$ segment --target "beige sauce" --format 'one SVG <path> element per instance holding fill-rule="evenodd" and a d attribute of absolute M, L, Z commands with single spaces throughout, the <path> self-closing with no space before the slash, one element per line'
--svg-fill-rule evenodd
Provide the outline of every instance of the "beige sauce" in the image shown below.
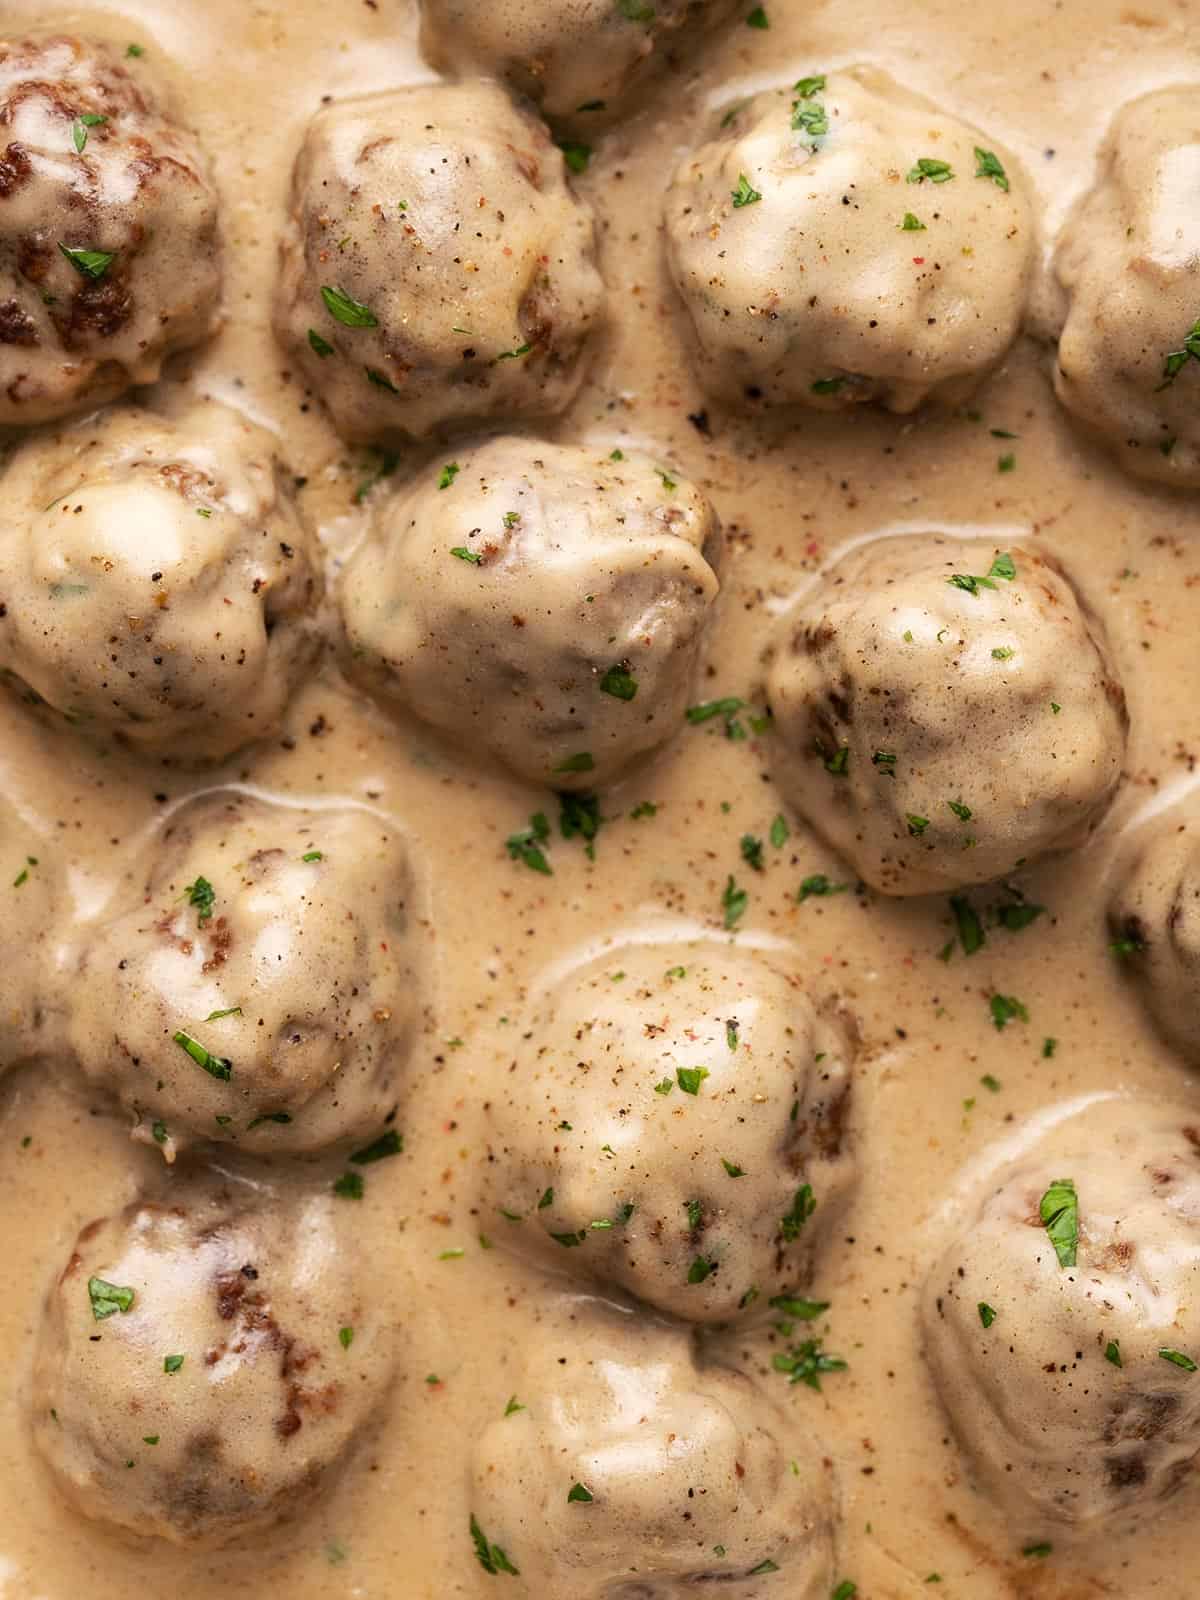
<path fill-rule="evenodd" d="M 766 780 L 769 741 L 727 742 L 717 724 L 685 729 L 654 764 L 607 794 L 594 863 L 577 841 L 552 840 L 552 878 L 509 860 L 503 843 L 548 797 L 457 761 L 424 726 L 377 711 L 326 665 L 290 706 L 291 749 L 277 741 L 228 766 L 226 779 L 312 806 L 345 799 L 384 809 L 409 838 L 420 887 L 417 914 L 431 973 L 424 1032 L 401 1085 L 402 1158 L 374 1166 L 356 1220 L 370 1254 L 370 1291 L 399 1332 L 400 1368 L 379 1432 L 304 1520 L 216 1556 L 123 1544 L 66 1511 L 32 1447 L 28 1414 L 33 1348 L 44 1296 L 81 1227 L 162 1181 L 162 1160 L 74 1080 L 26 1069 L 0 1086 L 5 1284 L 0 1313 L 0 1595 L 9 1600 L 287 1594 L 297 1600 L 432 1600 L 503 1593 L 512 1580 L 480 1570 L 468 1540 L 469 1447 L 503 1411 L 531 1340 L 568 1338 L 541 1325 L 561 1284 L 535 1265 L 479 1242 L 499 1230 L 480 1209 L 481 1105 L 503 1081 L 526 1000 L 552 963 L 620 941 L 633 923 L 720 934 L 721 891 L 730 872 L 751 894 L 736 943 L 790 941 L 813 980 L 856 1014 L 863 1038 L 854 1087 L 862 1186 L 811 1292 L 832 1303 L 826 1344 L 850 1363 L 817 1394 L 770 1371 L 771 1329 L 716 1337 L 723 1351 L 822 1443 L 843 1495 L 837 1567 L 865 1600 L 1176 1596 L 1194 1587 L 1196 1486 L 1185 1488 L 1132 1538 L 1104 1532 L 1046 1561 L 1020 1555 L 1053 1525 L 1018 1526 L 972 1487 L 921 1357 L 918 1306 L 923 1277 L 986 1175 L 1079 1101 L 1130 1091 L 1197 1105 L 1195 1079 L 1161 1041 L 1107 951 L 1103 886 L 1124 826 L 1142 809 L 1188 791 L 1200 734 L 1195 668 L 1197 556 L 1190 500 L 1136 484 L 1083 442 L 1053 398 L 1044 351 L 1024 341 L 975 401 L 983 422 L 893 417 L 867 409 L 766 425 L 714 415 L 711 441 L 686 420 L 705 404 L 687 362 L 683 316 L 662 260 L 661 196 L 707 105 L 805 73 L 867 61 L 1003 141 L 1035 183 L 1047 237 L 1088 182 L 1101 138 L 1116 106 L 1165 83 L 1200 79 L 1200 16 L 1188 0 L 1013 0 L 999 9 L 946 0 L 772 0 L 767 33 L 736 24 L 701 57 L 697 81 L 674 80 L 602 141 L 580 188 L 598 211 L 612 331 L 555 440 L 640 447 L 676 465 L 709 492 L 726 527 L 730 556 L 695 698 L 753 693 L 765 627 L 787 599 L 846 543 L 881 530 L 985 531 L 998 544 L 1035 535 L 1066 564 L 1105 626 L 1132 714 L 1127 776 L 1113 813 L 1090 848 L 1023 875 L 1024 887 L 1049 913 L 1020 935 L 997 930 L 976 956 L 937 959 L 952 930 L 946 900 L 896 901 L 852 893 L 796 904 L 802 877 L 847 870 L 793 816 L 788 846 L 757 876 L 738 858 L 742 833 L 765 835 L 781 803 Z M 410 4 L 132 0 L 121 15 L 87 3 L 57 10 L 8 0 L 5 28 L 48 24 L 139 40 L 170 72 L 184 114 L 212 155 L 225 210 L 227 320 L 221 336 L 165 382 L 224 400 L 279 435 L 334 568 L 365 526 L 351 499 L 371 461 L 343 447 L 286 373 L 269 329 L 278 237 L 301 130 L 322 99 L 426 80 Z M 70 733 L 44 733 L 7 698 L 0 704 L 2 781 L 82 911 L 94 910 L 140 859 L 154 819 L 210 781 L 92 755 Z M 995 1031 L 986 1004 L 991 991 L 1021 997 L 1030 1021 Z M 258 1167 L 261 1183 L 328 1183 L 327 1168 Z M 642 799 L 659 806 L 655 818 L 628 819 Z M 999 475 L 996 456 L 1011 447 L 1016 470 Z"/>

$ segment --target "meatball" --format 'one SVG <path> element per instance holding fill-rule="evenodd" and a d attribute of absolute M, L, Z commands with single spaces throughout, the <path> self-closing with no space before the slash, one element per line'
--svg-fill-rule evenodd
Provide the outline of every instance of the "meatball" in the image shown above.
<path fill-rule="evenodd" d="M 602 0 L 564 0 L 550 7 L 533 0 L 513 0 L 499 5 L 493 0 L 422 0 L 422 45 L 427 58 L 440 69 L 502 77 L 520 94 L 532 100 L 552 123 L 583 131 L 600 128 L 628 112 L 638 92 L 684 47 L 737 10 L 732 0 Z"/>
<path fill-rule="evenodd" d="M 473 1452 L 470 1534 L 484 1570 L 513 1576 L 512 1593 L 544 1600 L 683 1600 L 702 1586 L 735 1600 L 767 1594 L 763 1575 L 777 1573 L 789 1600 L 827 1600 L 833 1588 L 833 1487 L 821 1445 L 746 1378 L 721 1366 L 697 1366 L 686 1336 L 642 1318 L 617 1315 L 592 1302 L 571 1317 L 563 1313 L 531 1343 L 513 1402 L 484 1431 Z"/>
<path fill-rule="evenodd" d="M 294 172 L 292 217 L 284 233 L 275 312 L 276 335 L 302 375 L 324 401 L 339 432 L 353 443 L 386 443 L 450 425 L 560 413 L 571 402 L 583 376 L 583 348 L 600 317 L 603 289 L 596 269 L 593 215 L 567 188 L 563 158 L 538 120 L 516 109 L 500 88 L 484 83 L 414 87 L 350 100 L 319 112 L 311 124 Z"/>
<path fill-rule="evenodd" d="M 394 1108 L 400 1073 L 412 1040 L 418 1009 L 408 905 L 411 889 L 406 849 L 393 824 L 355 807 L 311 811 L 268 803 L 226 790 L 185 803 L 165 826 L 145 870 L 85 937 L 72 985 L 71 1047 L 87 1078 L 119 1101 L 134 1118 L 134 1137 L 158 1143 L 171 1161 L 178 1146 L 199 1139 L 234 1142 L 247 1151 L 307 1152 L 376 1130 Z"/>
<path fill-rule="evenodd" d="M 337 1223 L 335 1197 L 263 1201 L 210 1183 L 193 1183 L 163 1203 L 141 1202 L 84 1228 L 47 1301 L 35 1357 L 33 1416 L 35 1442 L 72 1509 L 87 1517 L 134 1534 L 195 1546 L 216 1546 L 259 1532 L 300 1513 L 341 1469 L 384 1405 L 395 1362 L 393 1331 L 367 1293 L 367 1272 L 351 1230 Z"/>
<path fill-rule="evenodd" d="M 941 1397 L 978 1478 L 1013 1512 L 1043 1518 L 1057 1539 L 1063 1525 L 1136 1519 L 1191 1478 L 1200 1446 L 1200 1316 L 1200 1132 L 1183 1109 L 1113 1098 L 1054 1128 L 1031 1152 L 994 1177 L 979 1211 L 963 1221 L 929 1278 L 923 1309 L 927 1355 Z"/>
<path fill-rule="evenodd" d="M 697 335 L 702 379 L 709 390 L 735 403 L 756 400 L 834 410 L 873 400 L 896 412 L 910 412 L 928 398 L 957 404 L 1001 361 L 1020 329 L 1036 237 L 1023 178 L 1008 155 L 988 148 L 986 136 L 903 91 L 874 69 L 802 78 L 794 87 L 759 94 L 728 111 L 714 137 L 680 164 L 666 198 L 667 257 Z"/>
<path fill-rule="evenodd" d="M 34 424 L 112 400 L 132 386 L 155 381 L 168 355 L 201 342 L 216 329 L 221 281 L 217 200 L 204 155 L 191 133 L 166 114 L 150 86 L 144 62 L 128 70 L 109 45 L 68 37 L 0 41 L 0 424 Z"/>
<path fill-rule="evenodd" d="M 843 1018 L 815 1008 L 793 963 L 775 952 L 733 950 L 714 943 L 630 943 L 568 973 L 537 1000 L 503 1090 L 492 1099 L 484 1194 L 504 1219 L 498 1241 L 554 1267 L 622 1288 L 657 1309 L 700 1324 L 723 1321 L 811 1279 L 816 1251 L 842 1219 L 856 1171 L 847 1125 L 852 1047 Z"/>
<path fill-rule="evenodd" d="M 1128 729 L 1123 695 L 1107 656 L 1098 623 L 1053 557 L 1027 544 L 1001 551 L 979 540 L 920 535 L 876 540 L 850 551 L 782 618 L 768 654 L 767 695 L 775 720 L 776 778 L 806 820 L 849 861 L 862 879 L 887 895 L 913 895 L 992 881 L 1048 852 L 1080 843 L 1103 817 L 1120 777 Z"/>
<path fill-rule="evenodd" d="M 483 749 L 520 777 L 566 790 L 614 781 L 639 757 L 665 743 L 683 722 L 703 627 L 718 591 L 721 534 L 715 511 L 696 485 L 642 456 L 503 437 L 475 449 L 381 506 L 374 536 L 355 554 L 344 576 L 341 600 L 353 671 L 381 697 L 395 700 L 476 751 Z"/>
<path fill-rule="evenodd" d="M 276 729 L 291 691 L 318 648 L 313 614 L 320 591 L 319 569 L 270 435 L 221 405 L 197 402 L 174 421 L 132 408 L 120 408 L 53 435 L 36 437 L 18 450 L 2 479 L 7 510 L 0 536 L 0 662 L 63 716 L 144 753 L 190 763 L 219 758 Z"/>
<path fill-rule="evenodd" d="M 1200 87 L 1167 88 L 1135 100 L 1117 115 L 1102 151 L 1098 181 L 1065 226 L 1052 265 L 1066 303 L 1053 376 L 1060 402 L 1105 444 L 1128 471 L 1140 477 L 1184 487 L 1200 486 L 1200 224 L 1191 198 L 1200 186 Z"/>
<path fill-rule="evenodd" d="M 1171 821 L 1140 839 L 1109 900 L 1109 918 L 1116 950 L 1163 1035 L 1194 1064 L 1200 1064 L 1200 826 L 1195 819 Z"/>

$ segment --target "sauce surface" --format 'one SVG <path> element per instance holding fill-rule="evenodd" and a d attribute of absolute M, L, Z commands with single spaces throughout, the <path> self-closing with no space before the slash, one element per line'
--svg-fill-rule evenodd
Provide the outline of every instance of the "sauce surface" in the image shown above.
<path fill-rule="evenodd" d="M 546 1306 L 571 1284 L 486 1244 L 498 1229 L 476 1202 L 485 1148 L 481 1109 L 510 1066 L 516 1022 L 552 968 L 605 952 L 634 923 L 672 938 L 722 938 L 722 891 L 731 872 L 749 895 L 738 946 L 789 946 L 859 1020 L 855 1093 L 862 1186 L 812 1291 L 831 1303 L 828 1342 L 849 1364 L 816 1394 L 773 1373 L 771 1329 L 715 1335 L 725 1358 L 759 1379 L 822 1440 L 843 1492 L 839 1565 L 864 1600 L 1177 1595 L 1199 1563 L 1192 1488 L 1162 1506 L 1150 1535 L 1099 1537 L 1058 1560 L 1022 1556 L 1046 1526 L 1014 1527 L 972 1487 L 921 1355 L 918 1304 L 923 1279 L 982 1183 L 1072 1109 L 1127 1092 L 1200 1108 L 1194 1077 L 1159 1038 L 1109 953 L 1104 888 L 1130 824 L 1191 791 L 1200 724 L 1194 684 L 1196 555 L 1191 500 L 1129 479 L 1075 429 L 1052 395 L 1048 350 L 1023 337 L 965 415 L 895 418 L 867 408 L 788 421 L 711 413 L 708 435 L 689 420 L 705 410 L 662 251 L 662 193 L 711 106 L 776 85 L 781 77 L 866 62 L 1003 141 L 1033 183 L 1047 240 L 1088 183 L 1115 108 L 1147 91 L 1200 76 L 1200 28 L 1189 0 L 1013 0 L 999 12 L 946 0 L 774 0 L 768 31 L 734 23 L 601 140 L 577 186 L 597 211 L 610 323 L 578 400 L 542 433 L 555 441 L 645 450 L 691 476 L 718 507 L 730 548 L 694 698 L 755 697 L 765 627 L 840 549 L 879 532 L 981 533 L 1002 548 L 1031 535 L 1065 563 L 1103 625 L 1130 704 L 1127 774 L 1113 812 L 1087 848 L 1022 873 L 1022 887 L 1047 913 L 1017 935 L 997 929 L 975 955 L 938 959 L 955 930 L 947 899 L 886 900 L 868 891 L 796 900 L 805 876 L 851 876 L 797 817 L 761 875 L 739 857 L 741 835 L 765 836 L 784 806 L 769 781 L 769 736 L 725 740 L 719 723 L 684 728 L 655 762 L 604 795 L 594 861 L 577 840 L 552 839 L 550 877 L 510 860 L 504 843 L 548 797 L 459 760 L 424 726 L 387 717 L 341 679 L 330 656 L 290 704 L 283 737 L 226 764 L 219 779 L 314 808 L 348 799 L 387 813 L 407 836 L 420 885 L 414 910 L 429 969 L 422 1033 L 399 1094 L 404 1156 L 374 1167 L 356 1220 L 372 1262 L 371 1292 L 400 1333 L 400 1368 L 378 1433 L 306 1519 L 216 1556 L 121 1544 L 66 1512 L 30 1445 L 27 1397 L 41 1301 L 80 1227 L 161 1182 L 161 1160 L 72 1080 L 25 1069 L 0 1085 L 7 1293 L 0 1301 L 0 1595 L 7 1600 L 129 1600 L 148 1591 L 208 1600 L 276 1588 L 300 1599 L 480 1597 L 505 1581 L 480 1569 L 470 1552 L 467 1449 L 513 1393 L 523 1350 L 565 1337 Z M 281 357 L 269 321 L 291 170 L 307 121 L 323 100 L 427 80 L 413 7 L 393 0 L 347 5 L 132 0 L 121 15 L 89 3 L 54 12 L 8 0 L 4 26 L 74 29 L 144 44 L 212 158 L 224 209 L 227 317 L 219 337 L 170 370 L 154 400 L 179 389 L 221 400 L 279 435 L 334 574 L 366 528 L 355 493 L 379 458 L 342 445 Z M 1 779 L 86 915 L 137 869 L 149 831 L 168 809 L 219 780 L 92 754 L 80 740 L 42 729 L 8 698 L 0 702 Z M 251 1180 L 286 1194 L 321 1169 L 268 1161 Z M 1019 996 L 1029 1021 L 994 1028 L 988 995 Z M 454 455 L 413 447 L 403 453 L 396 481 Z"/>

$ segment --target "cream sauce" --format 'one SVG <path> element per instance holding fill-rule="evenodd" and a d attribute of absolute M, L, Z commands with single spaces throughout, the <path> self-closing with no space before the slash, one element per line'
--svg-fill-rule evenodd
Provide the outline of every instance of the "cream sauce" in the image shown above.
<path fill-rule="evenodd" d="M 711 441 L 686 420 L 705 404 L 686 361 L 682 315 L 661 258 L 661 195 L 706 106 L 801 73 L 865 60 L 1005 141 L 1036 184 L 1047 238 L 1089 180 L 1105 126 L 1119 104 L 1163 84 L 1200 77 L 1200 29 L 1190 0 L 1012 0 L 1000 10 L 948 0 L 773 0 L 767 33 L 736 24 L 701 57 L 695 79 L 673 81 L 603 140 L 580 187 L 598 211 L 612 326 L 580 397 L 554 439 L 645 446 L 690 474 L 712 496 L 730 535 L 730 558 L 698 696 L 751 693 L 766 621 L 842 546 L 880 530 L 984 531 L 997 542 L 1032 532 L 1066 562 L 1105 626 L 1132 711 L 1128 777 L 1115 812 L 1088 851 L 1029 872 L 1022 881 L 1050 915 L 968 959 L 937 960 L 951 929 L 946 901 L 890 902 L 853 894 L 796 904 L 800 878 L 841 866 L 794 818 L 788 848 L 761 878 L 738 862 L 739 835 L 765 833 L 780 804 L 765 779 L 766 745 L 725 741 L 718 727 L 685 728 L 654 765 L 607 795 L 595 862 L 556 838 L 549 879 L 508 860 L 503 842 L 543 800 L 535 791 L 460 764 L 421 726 L 386 719 L 325 666 L 290 708 L 294 750 L 277 742 L 229 765 L 228 779 L 308 805 L 349 798 L 387 810 L 407 833 L 424 889 L 419 921 L 433 973 L 425 1030 L 399 1107 L 407 1153 L 374 1169 L 358 1220 L 373 1257 L 373 1289 L 401 1331 L 401 1369 L 380 1434 L 304 1521 L 217 1557 L 124 1546 L 66 1512 L 32 1451 L 27 1414 L 32 1353 L 43 1295 L 82 1223 L 118 1208 L 161 1177 L 158 1153 L 130 1144 L 125 1127 L 52 1073 L 25 1070 L 0 1086 L 7 1294 L 0 1298 L 0 1595 L 13 1600 L 126 1600 L 149 1591 L 205 1600 L 277 1590 L 305 1600 L 489 1595 L 498 1583 L 470 1554 L 466 1447 L 502 1409 L 554 1281 L 478 1238 L 496 1231 L 477 1211 L 481 1104 L 511 1060 L 514 1018 L 553 958 L 617 941 L 636 919 L 719 930 L 721 886 L 734 871 L 752 894 L 737 940 L 787 939 L 859 1017 L 863 1038 L 856 1085 L 863 1186 L 814 1291 L 832 1302 L 830 1342 L 850 1363 L 816 1395 L 771 1373 L 768 1334 L 728 1335 L 724 1350 L 826 1441 L 844 1493 L 839 1565 L 865 1600 L 1176 1595 L 1197 1564 L 1193 1489 L 1163 1507 L 1152 1537 L 1093 1539 L 1080 1554 L 1044 1562 L 1021 1559 L 1020 1547 L 1041 1530 L 1011 1526 L 972 1489 L 918 1349 L 917 1292 L 962 1196 L 1078 1100 L 1131 1091 L 1197 1104 L 1196 1080 L 1158 1039 L 1107 952 L 1102 890 L 1125 824 L 1143 808 L 1190 790 L 1200 717 L 1194 685 L 1196 549 L 1186 538 L 1190 502 L 1135 484 L 1082 441 L 1052 397 L 1044 351 L 1024 342 L 975 402 L 984 420 L 897 419 L 863 409 L 786 424 L 715 419 Z M 221 399 L 279 433 L 334 570 L 365 524 L 351 497 L 371 463 L 343 447 L 285 373 L 269 327 L 277 241 L 302 128 L 322 100 L 432 77 L 417 55 L 415 9 L 404 0 L 349 5 L 131 0 L 120 16 L 90 3 L 62 8 L 53 24 L 138 40 L 170 73 L 184 114 L 212 155 L 225 207 L 227 320 L 222 335 L 166 380 Z M 98 906 L 138 859 L 153 819 L 209 781 L 93 757 L 70 733 L 43 733 L 7 700 L 0 706 L 2 779 L 83 910 Z M 1031 1021 L 996 1033 L 985 1000 L 994 988 L 1023 999 Z M 999 476 L 991 426 L 1015 431 L 1016 471 Z M 46 6 L 8 0 L 6 28 L 47 24 Z M 643 798 L 658 804 L 654 819 L 628 820 Z M 283 1166 L 265 1175 L 284 1190 L 297 1179 Z"/>

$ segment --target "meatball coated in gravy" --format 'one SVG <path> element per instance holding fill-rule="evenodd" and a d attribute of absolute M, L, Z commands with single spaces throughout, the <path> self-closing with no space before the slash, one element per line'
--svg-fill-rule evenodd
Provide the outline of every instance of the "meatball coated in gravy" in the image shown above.
<path fill-rule="evenodd" d="M 1113 1098 L 1056 1127 L 1027 1155 L 991 1179 L 988 1197 L 959 1227 L 928 1280 L 923 1307 L 927 1354 L 934 1380 L 977 1479 L 1035 1533 L 1082 1523 L 1088 1532 L 1142 1520 L 1190 1481 L 1200 1449 L 1200 1387 L 1192 1378 L 1200 1352 L 1200 1134 L 1188 1109 Z"/>
<path fill-rule="evenodd" d="M 1053 376 L 1060 402 L 1096 435 L 1125 469 L 1141 477 L 1185 488 L 1200 487 L 1200 216 L 1193 199 L 1200 190 L 1200 84 L 1163 89 L 1135 100 L 1118 111 L 1102 151 L 1097 181 L 1065 225 L 1054 259 L 1054 272 L 1066 303 Z"/>
<path fill-rule="evenodd" d="M 582 1298 L 550 1309 L 517 1379 L 522 1406 L 494 1420 L 474 1448 L 471 1489 L 472 1531 L 480 1564 L 515 1579 L 511 1591 L 530 1600 L 683 1600 L 698 1590 L 746 1600 L 772 1592 L 764 1583 L 770 1573 L 786 1600 L 828 1600 L 835 1577 L 832 1547 L 834 1494 L 829 1465 L 804 1419 L 783 1411 L 744 1375 L 719 1366 L 698 1363 L 687 1338 L 663 1325 L 616 1313 Z"/>
<path fill-rule="evenodd" d="M 293 687 L 312 661 L 319 644 L 312 617 L 321 591 L 320 573 L 272 436 L 221 405 L 199 401 L 173 419 L 133 408 L 116 408 L 58 433 L 37 435 L 17 451 L 0 480 L 5 505 L 0 521 L 0 663 L 72 723 L 150 755 L 187 763 L 219 758 L 275 731 Z"/>
<path fill-rule="evenodd" d="M 394 1335 L 370 1290 L 367 1264 L 333 1197 L 272 1196 L 206 1181 L 189 1183 L 165 1202 L 145 1201 L 85 1227 L 51 1291 L 39 1332 L 33 1383 L 33 1435 L 59 1489 L 76 1513 L 130 1535 L 210 1548 L 256 1535 L 301 1514 L 381 1416 L 395 1365 Z"/>
<path fill-rule="evenodd" d="M 147 61 L 123 61 L 111 45 L 70 37 L 0 40 L 0 425 L 41 423 L 117 397 L 130 387 L 155 381 L 167 355 L 203 341 L 216 328 L 221 280 L 217 201 L 206 158 L 193 136 L 161 107 Z"/>
<path fill-rule="evenodd" d="M 449 426 L 557 413 L 569 405 L 583 376 L 583 348 L 601 316 L 603 288 L 596 266 L 593 216 L 567 187 L 563 157 L 538 119 L 516 108 L 495 84 L 468 82 L 403 89 L 335 104 L 313 118 L 295 168 L 291 219 L 283 235 L 275 311 L 275 331 L 301 378 L 323 400 L 340 435 L 355 443 L 384 443 Z"/>
<path fill-rule="evenodd" d="M 150 868 L 131 880 L 84 938 L 72 993 L 71 1047 L 88 1080 L 123 1105 L 134 1121 L 134 1138 L 156 1142 L 171 1161 L 178 1146 L 200 1140 L 232 1142 L 247 1152 L 308 1152 L 379 1130 L 393 1109 L 418 1009 L 409 926 L 411 886 L 406 847 L 391 823 L 357 808 L 303 810 L 218 791 L 183 806 L 151 843 Z"/>
<path fill-rule="evenodd" d="M 341 598 L 352 672 L 374 690 L 475 749 L 484 749 L 519 777 L 560 789 L 587 789 L 610 782 L 682 727 L 705 623 L 716 598 L 722 542 L 717 515 L 699 487 L 641 454 L 553 445 L 522 437 L 492 441 L 425 475 L 378 511 L 375 531 L 352 559 L 342 581 Z"/>
<path fill-rule="evenodd" d="M 634 0 L 559 0 L 552 6 L 525 0 L 422 0 L 422 44 L 427 58 L 440 68 L 500 77 L 533 102 L 550 121 L 585 132 L 602 127 L 627 111 L 637 92 L 653 80 L 666 60 L 669 64 L 701 34 L 732 14 L 734 0 L 657 0 L 653 6 Z"/>
<path fill-rule="evenodd" d="M 1113 946 L 1125 975 L 1131 979 L 1163 1036 L 1194 1065 L 1200 1065 L 1200 825 L 1194 815 L 1183 818 L 1171 814 L 1158 824 L 1148 824 L 1144 835 L 1137 836 L 1131 855 L 1110 896 L 1108 910 Z"/>
<path fill-rule="evenodd" d="M 650 942 L 620 946 L 567 974 L 536 1002 L 504 1086 L 490 1107 L 485 1191 L 496 1211 L 497 1242 L 518 1251 L 533 1251 L 549 1266 L 621 1288 L 659 1310 L 696 1323 L 725 1321 L 811 1279 L 816 1251 L 838 1231 L 856 1172 L 848 1121 L 852 1054 L 849 1025 L 830 1007 L 817 1011 L 794 958 L 767 950 L 729 951 L 714 943 Z"/>
<path fill-rule="evenodd" d="M 930 535 L 887 538 L 860 545 L 839 561 L 782 617 L 768 654 L 767 693 L 775 721 L 775 777 L 791 802 L 870 885 L 889 895 L 914 895 L 988 882 L 1044 855 L 1082 842 L 1103 818 L 1121 774 L 1128 726 L 1123 693 L 1114 675 L 1097 621 L 1054 557 L 1027 544 L 1000 550 L 993 543 Z"/>
<path fill-rule="evenodd" d="M 666 195 L 666 237 L 671 270 L 694 327 L 704 386 L 737 406 L 749 400 L 834 410 L 873 400 L 904 414 L 930 399 L 952 404 L 963 400 L 1002 360 L 1018 332 L 1034 255 L 1035 232 L 1024 180 L 1014 161 L 987 136 L 911 95 L 871 68 L 806 77 L 730 107 L 712 139 L 683 160 Z"/>

